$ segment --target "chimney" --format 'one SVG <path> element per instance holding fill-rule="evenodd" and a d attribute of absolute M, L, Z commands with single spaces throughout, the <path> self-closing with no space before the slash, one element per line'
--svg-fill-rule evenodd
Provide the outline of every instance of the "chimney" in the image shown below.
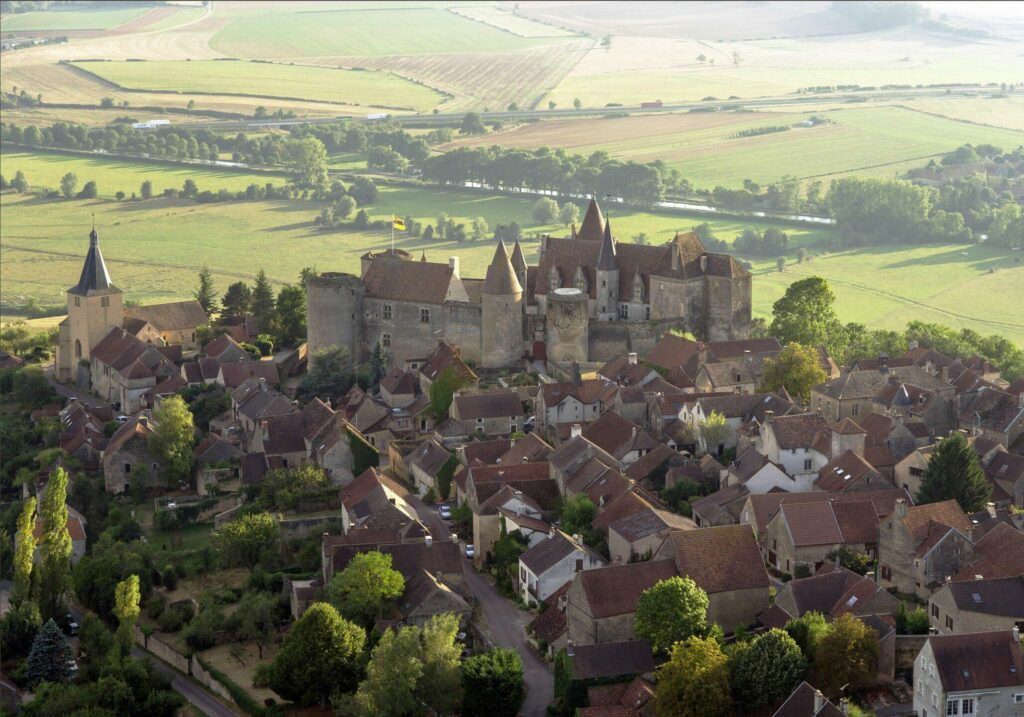
<path fill-rule="evenodd" d="M 1023 390 L 1019 396 L 1018 395 L 1019 402 L 1019 406 L 1024 409 L 1024 392 Z"/>
<path fill-rule="evenodd" d="M 703 342 L 699 342 L 698 347 L 698 361 L 700 365 L 706 364 L 708 359 L 708 354 L 706 344 Z"/>
<path fill-rule="evenodd" d="M 917 340 L 912 340 L 908 342 L 908 350 L 912 351 L 915 350 L 919 347 L 919 344 Z"/>
<path fill-rule="evenodd" d="M 878 361 L 879 371 L 883 373 L 888 372 L 888 355 L 884 353 L 880 353 L 878 356 Z"/>
<path fill-rule="evenodd" d="M 425 544 L 428 549 L 431 548 L 433 539 L 431 535 L 427 534 L 424 539 Z"/>
<path fill-rule="evenodd" d="M 261 436 L 261 440 L 265 443 L 269 441 L 269 422 L 263 419 L 260 423 Z"/>
<path fill-rule="evenodd" d="M 940 373 L 941 379 L 944 383 L 949 383 L 949 370 L 948 366 L 943 366 Z"/>
<path fill-rule="evenodd" d="M 900 498 L 895 501 L 895 512 L 898 518 L 902 519 L 902 518 L 906 517 L 907 511 L 907 506 L 905 498 Z"/>
<path fill-rule="evenodd" d="M 267 386 L 266 381 L 264 377 L 260 377 L 259 380 L 259 386 L 261 391 L 265 391 L 267 390 Z"/>
<path fill-rule="evenodd" d="M 140 415 L 138 418 L 138 422 L 141 426 L 149 428 L 149 421 L 148 417 L 144 415 Z"/>
<path fill-rule="evenodd" d="M 752 353 L 750 349 L 745 349 L 743 354 L 743 358 L 744 364 L 748 366 L 752 365 Z"/>
<path fill-rule="evenodd" d="M 631 438 L 635 438 L 637 434 L 637 428 L 634 424 L 631 428 Z"/>
<path fill-rule="evenodd" d="M 448 258 L 449 266 L 453 271 L 453 273 L 456 278 L 460 278 L 460 260 L 458 256 L 453 256 Z"/>
<path fill-rule="evenodd" d="M 844 715 L 849 715 L 849 699 L 844 697 L 840 699 L 840 707 L 839 705 L 840 712 Z"/>
<path fill-rule="evenodd" d="M 1014 626 L 1011 631 L 1012 635 L 1013 642 L 1020 643 L 1020 630 L 1019 626 Z"/>
<path fill-rule="evenodd" d="M 572 536 L 572 540 L 576 545 L 580 545 L 581 543 L 581 538 L 580 534 L 576 533 L 575 532 Z"/>
<path fill-rule="evenodd" d="M 556 529 L 554 525 L 550 525 L 549 528 L 549 538 L 553 538 L 556 534 Z"/>
<path fill-rule="evenodd" d="M 630 352 L 627 356 L 627 361 L 628 365 L 637 365 L 638 361 L 638 354 L 635 352 Z"/>
<path fill-rule="evenodd" d="M 997 514 L 996 507 L 994 502 L 987 502 L 985 505 L 985 509 L 990 517 L 995 518 Z"/>
<path fill-rule="evenodd" d="M 567 642 L 567 648 L 566 646 L 567 655 L 571 657 L 575 655 L 573 640 L 569 639 Z"/>
<path fill-rule="evenodd" d="M 557 603 L 557 609 L 564 612 L 567 606 L 567 595 L 563 593 L 563 594 L 559 595 Z"/>
<path fill-rule="evenodd" d="M 571 227 L 571 238 L 574 239 L 576 238 L 577 234 L 576 224 L 572 222 Z"/>
<path fill-rule="evenodd" d="M 821 710 L 825 703 L 825 698 L 823 694 L 820 690 L 815 690 L 814 697 L 814 705 L 813 714 L 817 714 Z"/>
<path fill-rule="evenodd" d="M 580 437 L 582 432 L 581 425 L 574 423 L 571 427 L 571 438 Z"/>
<path fill-rule="evenodd" d="M 774 416 L 774 411 L 772 410 L 766 410 L 765 413 L 765 424 L 770 423 Z"/>

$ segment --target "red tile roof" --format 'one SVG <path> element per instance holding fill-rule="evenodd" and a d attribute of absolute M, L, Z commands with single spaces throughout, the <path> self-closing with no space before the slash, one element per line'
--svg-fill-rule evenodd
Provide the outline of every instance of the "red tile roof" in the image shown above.
<path fill-rule="evenodd" d="M 639 598 L 643 591 L 661 581 L 678 575 L 675 564 L 672 560 L 656 560 L 620 565 L 613 565 L 579 572 L 574 580 L 579 580 L 587 601 L 592 617 L 597 619 L 635 612 Z"/>
<path fill-rule="evenodd" d="M 943 689 L 947 692 L 953 692 L 1011 687 L 1024 685 L 1024 661 L 1019 640 L 1013 639 L 1011 631 L 1003 631 L 933 636 L 929 640 Z"/>
<path fill-rule="evenodd" d="M 749 525 L 734 525 L 684 531 L 671 531 L 667 540 L 671 544 L 677 571 L 681 575 L 689 575 L 705 592 L 714 593 L 749 588 L 768 588 L 770 581 L 757 543 Z"/>

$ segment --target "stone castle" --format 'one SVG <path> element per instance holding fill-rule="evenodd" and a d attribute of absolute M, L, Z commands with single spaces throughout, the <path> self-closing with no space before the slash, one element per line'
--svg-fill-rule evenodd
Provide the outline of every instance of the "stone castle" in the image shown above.
<path fill-rule="evenodd" d="M 366 359 L 379 341 L 398 365 L 420 357 L 440 338 L 460 347 L 462 357 L 486 369 L 513 366 L 525 357 L 563 362 L 601 362 L 623 353 L 648 351 L 667 329 L 683 329 L 708 342 L 748 338 L 751 319 L 751 276 L 732 256 L 708 252 L 694 232 L 679 233 L 663 246 L 617 243 L 610 224 L 592 199 L 578 231 L 574 226 L 569 238 L 542 237 L 538 265 L 528 267 L 518 240 L 510 253 L 500 241 L 484 279 L 462 277 L 457 256 L 444 263 L 417 261 L 403 249 L 363 255 L 360 274 L 323 273 L 307 282 L 308 340 L 310 352 L 336 345 L 345 348 L 357 362 Z"/>

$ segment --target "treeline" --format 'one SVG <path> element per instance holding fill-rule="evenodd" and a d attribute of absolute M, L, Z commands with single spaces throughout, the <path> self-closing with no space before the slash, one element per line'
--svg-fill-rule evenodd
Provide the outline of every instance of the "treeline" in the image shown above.
<path fill-rule="evenodd" d="M 90 128 L 80 125 L 60 122 L 41 128 L 34 125 L 20 126 L 0 122 L 0 140 L 24 145 L 88 151 L 102 150 L 106 152 L 177 159 L 184 158 L 190 159 L 217 160 L 222 149 L 219 136 L 207 130 L 193 130 L 162 128 L 154 132 L 144 132 L 121 122 L 104 127 Z"/>
<path fill-rule="evenodd" d="M 728 138 L 746 138 L 788 131 L 792 128 L 787 125 L 778 125 L 776 126 L 768 126 L 744 129 L 730 134 Z"/>
<path fill-rule="evenodd" d="M 424 179 L 446 185 L 461 185 L 472 182 L 507 191 L 526 189 L 537 191 L 552 191 L 567 195 L 588 195 L 617 197 L 631 204 L 642 206 L 650 205 L 662 199 L 666 188 L 666 177 L 678 177 L 678 172 L 671 176 L 662 162 L 642 164 L 611 159 L 606 152 L 598 151 L 587 157 L 568 153 L 563 149 L 553 150 L 542 148 L 533 151 L 492 146 L 488 148 L 474 148 L 460 147 L 446 153 L 425 158 L 422 165 Z"/>
<path fill-rule="evenodd" d="M 371 153 L 376 149 L 379 157 L 382 150 L 390 151 L 411 163 L 420 163 L 430 155 L 430 147 L 439 144 L 451 141 L 454 132 L 449 128 L 440 128 L 420 136 L 415 136 L 402 129 L 401 125 L 394 121 L 384 121 L 368 125 L 359 123 L 344 122 L 316 125 L 304 125 L 293 127 L 290 131 L 291 136 L 296 139 L 311 137 L 318 139 L 323 143 L 328 153 L 350 152 L 355 153 Z"/>

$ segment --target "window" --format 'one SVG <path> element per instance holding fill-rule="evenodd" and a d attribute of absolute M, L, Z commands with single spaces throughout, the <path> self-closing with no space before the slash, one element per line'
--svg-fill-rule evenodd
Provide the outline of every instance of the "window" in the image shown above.
<path fill-rule="evenodd" d="M 578 558 L 575 562 L 575 572 L 579 572 L 583 570 L 583 559 Z"/>
<path fill-rule="evenodd" d="M 826 414 L 830 416 L 831 416 L 831 401 L 827 401 L 826 404 Z"/>
<path fill-rule="evenodd" d="M 952 631 L 954 623 L 953 624 L 953 619 L 952 617 L 947 615 L 945 622 L 947 629 L 948 629 Z"/>
<path fill-rule="evenodd" d="M 946 710 L 946 714 L 947 716 L 959 714 L 958 707 L 959 709 L 959 700 L 954 699 L 947 701 Z"/>
<path fill-rule="evenodd" d="M 383 347 L 391 347 L 391 335 L 388 333 L 383 333 L 381 339 L 381 343 Z"/>
<path fill-rule="evenodd" d="M 931 610 L 932 614 L 933 617 L 938 618 L 939 616 L 939 609 L 938 605 L 933 603 L 932 606 Z"/>
<path fill-rule="evenodd" d="M 804 470 L 808 470 L 808 471 L 812 469 L 812 460 L 810 459 L 805 459 L 804 462 Z"/>
<path fill-rule="evenodd" d="M 426 308 L 420 308 L 420 317 L 421 323 L 430 323 L 430 309 Z"/>
<path fill-rule="evenodd" d="M 922 477 L 924 473 L 924 469 L 916 467 L 911 467 L 909 470 L 910 475 L 918 477 Z"/>
<path fill-rule="evenodd" d="M 124 466 L 124 472 L 127 474 L 131 472 L 132 467 L 130 463 L 125 463 Z"/>
<path fill-rule="evenodd" d="M 607 284 L 606 280 L 602 279 L 601 284 L 602 288 L 606 288 Z"/>
<path fill-rule="evenodd" d="M 636 303 L 641 303 L 643 300 L 643 282 L 638 273 L 634 278 L 632 288 L 632 300 Z"/>
<path fill-rule="evenodd" d="M 892 580 L 892 572 L 891 567 L 887 566 L 882 566 L 881 573 L 882 579 L 887 580 Z"/>
<path fill-rule="evenodd" d="M 961 703 L 961 714 L 967 716 L 974 715 L 974 698 L 964 698 Z"/>
<path fill-rule="evenodd" d="M 1014 704 L 1024 704 L 1024 693 L 1016 693 L 1018 694 L 1014 694 Z"/>
<path fill-rule="evenodd" d="M 651 316 L 651 310 L 649 306 L 645 306 L 645 320 L 650 320 Z"/>
<path fill-rule="evenodd" d="M 389 304 L 385 304 L 382 311 L 383 319 L 388 321 L 392 320 L 392 306 Z"/>
<path fill-rule="evenodd" d="M 852 408 L 851 413 L 854 417 L 859 415 L 859 404 L 853 404 Z"/>
<path fill-rule="evenodd" d="M 110 303 L 108 295 L 103 297 L 101 297 L 101 307 L 109 307 Z"/>
<path fill-rule="evenodd" d="M 82 348 L 80 340 L 76 339 L 75 344 L 75 358 L 82 358 Z"/>
<path fill-rule="evenodd" d="M 75 295 L 74 301 L 74 305 L 77 307 L 81 306 L 80 305 L 80 297 L 76 296 Z"/>
<path fill-rule="evenodd" d="M 628 305 L 624 304 L 620 304 L 618 308 L 618 314 L 619 318 L 624 320 L 628 318 L 629 309 Z"/>

